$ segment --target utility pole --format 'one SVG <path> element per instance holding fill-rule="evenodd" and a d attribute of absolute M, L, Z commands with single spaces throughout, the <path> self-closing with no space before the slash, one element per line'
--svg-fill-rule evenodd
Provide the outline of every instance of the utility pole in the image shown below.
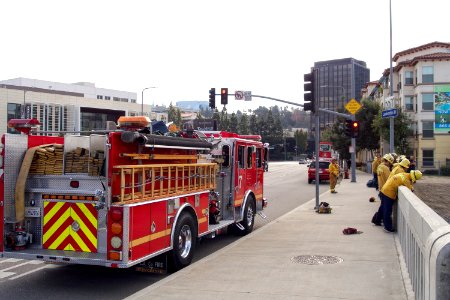
<path fill-rule="evenodd" d="M 390 95 L 392 98 L 393 94 L 394 85 L 393 82 L 393 74 L 392 53 L 392 17 L 391 0 L 389 1 L 390 21 L 390 90 Z M 391 117 L 389 123 L 390 121 L 390 141 L 389 139 L 390 147 L 390 153 L 392 153 L 395 151 L 394 142 L 394 119 L 395 118 Z"/>

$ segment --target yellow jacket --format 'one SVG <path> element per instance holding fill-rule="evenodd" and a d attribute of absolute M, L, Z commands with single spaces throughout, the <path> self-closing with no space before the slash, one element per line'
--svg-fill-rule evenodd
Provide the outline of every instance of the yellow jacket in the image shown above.
<path fill-rule="evenodd" d="M 379 158 L 375 158 L 373 162 L 372 163 L 372 170 L 373 174 L 377 174 L 377 169 L 381 162 L 381 159 Z"/>
<path fill-rule="evenodd" d="M 330 163 L 329 167 L 329 171 L 330 175 L 333 175 L 337 177 L 339 174 L 339 165 L 338 167 L 337 163 Z"/>
<path fill-rule="evenodd" d="M 406 173 L 405 169 L 402 166 L 398 165 L 394 167 L 391 172 L 388 178 L 388 179 L 392 177 L 397 174 L 402 173 Z"/>
<path fill-rule="evenodd" d="M 381 163 L 378 167 L 377 169 L 378 183 L 379 190 L 381 190 L 381 189 L 387 180 L 390 174 L 390 169 L 385 164 Z"/>
<path fill-rule="evenodd" d="M 386 196 L 394 200 L 397 198 L 398 192 L 398 187 L 401 186 L 405 186 L 409 188 L 411 190 L 413 190 L 413 186 L 411 178 L 411 175 L 408 173 L 400 173 L 393 176 L 390 179 L 389 178 L 381 189 L 381 193 L 382 193 Z"/>

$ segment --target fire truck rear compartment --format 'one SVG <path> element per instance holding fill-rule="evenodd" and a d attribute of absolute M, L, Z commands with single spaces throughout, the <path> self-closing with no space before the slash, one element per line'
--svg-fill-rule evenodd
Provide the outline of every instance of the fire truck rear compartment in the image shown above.
<path fill-rule="evenodd" d="M 106 215 L 105 202 L 107 179 L 98 173 L 94 176 L 93 172 L 85 173 L 62 174 L 62 155 L 56 154 L 65 142 L 64 151 L 68 152 L 78 148 L 97 150 L 104 153 L 105 136 L 83 137 L 71 137 L 64 139 L 56 137 L 34 137 L 30 139 L 24 135 L 6 135 L 5 139 L 4 190 L 4 233 L 5 247 L 4 256 L 29 259 L 39 259 L 56 262 L 74 262 L 86 264 L 100 264 L 109 265 L 106 261 Z M 42 156 L 49 151 L 55 152 L 51 161 L 45 157 L 41 167 L 36 166 L 34 157 L 32 163 L 28 161 L 29 166 L 23 166 L 23 158 L 28 149 L 34 144 L 45 144 L 48 148 L 40 147 Z M 85 161 L 87 169 L 93 170 L 94 163 L 93 158 Z M 23 185 L 18 199 L 17 192 L 16 185 Z M 23 215 L 22 221 L 17 222 L 17 215 Z M 23 239 L 27 245 L 17 244 Z M 17 206 L 17 199 L 24 204 Z M 68 166 L 66 161 L 66 171 Z"/>

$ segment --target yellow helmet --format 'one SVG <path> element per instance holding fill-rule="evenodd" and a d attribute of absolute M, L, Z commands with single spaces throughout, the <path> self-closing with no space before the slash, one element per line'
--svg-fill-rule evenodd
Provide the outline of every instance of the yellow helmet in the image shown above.
<path fill-rule="evenodd" d="M 413 170 L 411 171 L 410 172 L 412 181 L 415 182 L 417 180 L 421 179 L 422 177 L 422 172 L 418 170 Z"/>
<path fill-rule="evenodd" d="M 408 159 L 405 158 L 401 160 L 399 164 L 401 166 L 405 168 L 409 168 L 410 162 Z"/>
<path fill-rule="evenodd" d="M 405 159 L 406 159 L 406 156 L 404 155 L 400 155 L 398 158 L 398 162 L 400 162 Z"/>
<path fill-rule="evenodd" d="M 385 154 L 383 157 L 383 159 L 384 159 L 390 163 L 393 164 L 394 160 L 393 156 L 392 155 L 388 153 L 389 154 Z"/>
<path fill-rule="evenodd" d="M 394 152 L 389 154 L 393 157 L 394 162 L 397 161 L 398 155 Z"/>

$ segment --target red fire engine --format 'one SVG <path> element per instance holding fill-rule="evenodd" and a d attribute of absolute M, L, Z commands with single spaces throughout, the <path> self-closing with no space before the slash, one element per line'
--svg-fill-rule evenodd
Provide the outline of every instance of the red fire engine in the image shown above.
<path fill-rule="evenodd" d="M 24 134 L 4 134 L 1 139 L 0 188 L 0 256 L 62 263 L 98 265 L 119 268 L 125 268 L 139 264 L 164 253 L 170 254 L 170 260 L 177 270 L 191 263 L 198 238 L 212 236 L 231 225 L 244 235 L 253 230 L 255 213 L 261 213 L 267 202 L 263 196 L 263 182 L 265 149 L 258 136 L 242 136 L 227 132 L 182 132 L 174 136 L 151 134 L 150 120 L 145 117 L 121 117 L 118 123 L 119 129 L 83 135 L 79 133 L 51 136 L 29 129 L 37 124 L 36 120 L 10 120 L 9 125 Z"/>

